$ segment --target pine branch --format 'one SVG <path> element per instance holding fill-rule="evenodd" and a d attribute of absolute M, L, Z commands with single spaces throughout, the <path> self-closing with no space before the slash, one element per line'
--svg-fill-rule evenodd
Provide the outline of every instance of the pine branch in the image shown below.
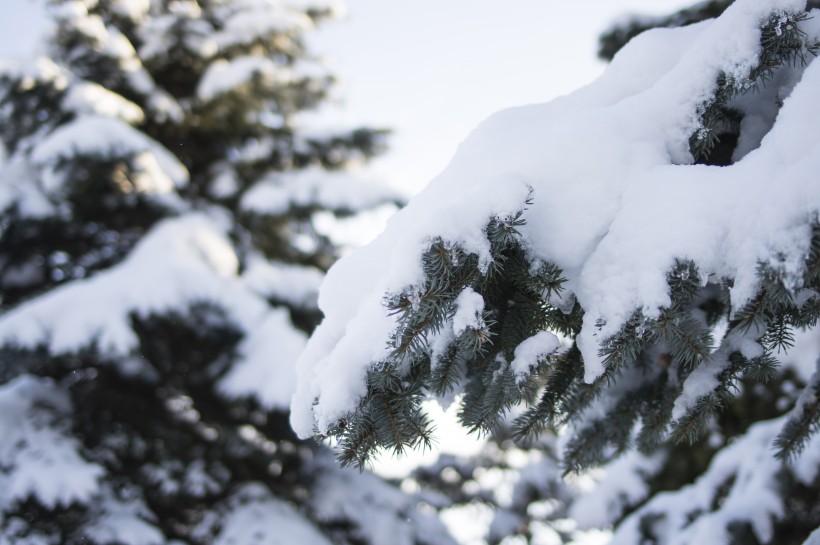
<path fill-rule="evenodd" d="M 675 309 L 670 309 L 662 312 L 660 317 L 654 323 L 653 331 L 658 340 L 668 348 L 674 359 L 679 365 L 683 374 L 687 375 L 710 355 L 713 342 L 710 332 L 697 321 L 691 318 L 688 313 Z"/>
<path fill-rule="evenodd" d="M 808 18 L 808 13 L 802 12 L 774 12 L 762 27 L 760 37 L 761 53 L 757 63 L 744 78 L 722 72 L 717 76 L 713 98 L 701 105 L 698 112 L 699 121 L 689 140 L 690 151 L 696 163 L 719 165 L 730 164 L 733 147 L 724 149 L 720 155 L 715 152 L 722 138 L 736 141 L 740 129 L 741 113 L 730 105 L 731 101 L 738 96 L 755 90 L 773 77 L 775 70 L 784 65 L 808 64 L 808 57 L 817 55 L 820 50 L 820 43 L 808 42 L 806 33 L 801 29 L 799 24 Z"/>
<path fill-rule="evenodd" d="M 820 432 L 820 370 L 814 374 L 809 383 L 799 397 L 795 407 L 788 416 L 787 420 L 773 445 L 776 451 L 775 456 L 779 459 L 784 461 L 796 459 L 804 450 L 812 436 Z"/>
<path fill-rule="evenodd" d="M 564 413 L 562 403 L 572 393 L 572 389 L 583 378 L 583 365 L 580 352 L 574 345 L 567 353 L 558 356 L 548 370 L 544 380 L 545 384 L 538 404 L 529 408 L 513 422 L 513 439 L 524 441 L 536 437 L 546 428 L 553 425 Z"/>

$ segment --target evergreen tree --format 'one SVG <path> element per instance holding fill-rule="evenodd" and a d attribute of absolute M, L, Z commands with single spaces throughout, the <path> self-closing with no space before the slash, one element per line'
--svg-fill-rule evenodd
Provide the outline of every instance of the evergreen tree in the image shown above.
<path fill-rule="evenodd" d="M 391 192 L 357 179 L 349 167 L 382 150 L 383 132 L 364 128 L 335 134 L 302 128 L 301 116 L 324 100 L 333 80 L 306 48 L 303 34 L 337 10 L 334 2 L 274 0 L 54 0 L 48 8 L 55 27 L 47 43 L 49 56 L 24 65 L 3 64 L 0 74 L 0 133 L 7 157 L 0 176 L 0 543 L 108 544 L 351 543 L 451 543 L 438 521 L 416 510 L 415 502 L 376 478 L 338 469 L 324 448 L 298 440 L 288 426 L 287 408 L 295 383 L 294 362 L 317 318 L 316 291 L 326 269 L 337 256 L 337 248 L 313 224 L 317 211 L 344 215 L 397 199 Z"/>
<path fill-rule="evenodd" d="M 541 487 L 565 502 L 546 514 L 511 496 L 500 502 L 475 479 L 485 461 L 460 466 L 456 461 L 417 476 L 420 481 L 452 481 L 444 506 L 481 499 L 499 508 L 488 541 L 502 543 L 506 518 L 508 543 L 541 542 L 532 527 L 546 524 L 553 542 L 576 538 L 566 518 L 585 528 L 614 528 L 613 543 L 811 543 L 820 522 L 820 423 L 817 331 L 820 248 L 820 187 L 817 180 L 817 94 L 820 90 L 818 11 L 803 2 L 738 0 L 711 23 L 644 33 L 627 45 L 598 82 L 555 103 L 501 112 L 488 120 L 463 144 L 452 164 L 370 247 L 339 262 L 323 289 L 325 318 L 300 361 L 302 375 L 292 418 L 296 431 L 336 437 L 340 462 L 363 467 L 379 448 L 399 452 L 434 442 L 434 430 L 420 403 L 429 397 L 459 400 L 462 425 L 482 435 L 507 429 L 520 445 L 557 433 L 559 471 L 586 482 L 579 488 L 558 481 L 554 470 L 542 470 Z M 343 397 L 328 388 L 343 383 L 349 389 Z"/>

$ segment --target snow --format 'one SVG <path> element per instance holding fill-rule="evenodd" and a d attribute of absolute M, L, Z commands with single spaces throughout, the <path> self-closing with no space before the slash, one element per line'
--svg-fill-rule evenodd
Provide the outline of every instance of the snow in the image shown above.
<path fill-rule="evenodd" d="M 595 484 L 570 505 L 570 515 L 581 528 L 604 528 L 616 522 L 627 508 L 637 505 L 647 497 L 650 491 L 647 478 L 657 473 L 662 468 L 663 454 L 658 454 L 648 457 L 636 451 L 631 451 L 608 465 L 602 475 L 596 479 Z"/>
<path fill-rule="evenodd" d="M 384 227 L 387 221 L 398 209 L 396 204 L 389 203 L 363 211 L 351 216 L 340 217 L 328 211 L 317 211 L 311 217 L 313 226 L 319 234 L 327 237 L 335 244 L 340 246 L 343 254 L 349 253 L 349 250 L 371 242 Z"/>
<path fill-rule="evenodd" d="M 454 336 L 459 336 L 468 329 L 479 330 L 484 327 L 483 315 L 484 307 L 484 301 L 482 296 L 469 287 L 466 287 L 455 300 L 456 310 L 452 319 L 452 325 Z"/>
<path fill-rule="evenodd" d="M 771 443 L 783 425 L 783 417 L 753 425 L 748 431 L 716 454 L 706 471 L 695 482 L 680 489 L 657 494 L 620 524 L 611 543 L 615 545 L 639 542 L 641 521 L 644 516 L 657 514 L 660 518 L 651 526 L 659 541 L 672 545 L 691 543 L 726 543 L 730 541 L 728 529 L 732 523 L 748 522 L 759 542 L 771 542 L 774 522 L 784 516 L 786 508 L 778 492 L 783 466 L 771 453 Z M 807 452 L 820 451 L 820 439 L 816 433 L 807 446 Z M 725 496 L 718 501 L 719 485 L 726 483 Z M 696 519 L 690 520 L 689 513 L 702 511 Z"/>
<path fill-rule="evenodd" d="M 163 194 L 185 186 L 188 181 L 188 170 L 166 149 L 126 123 L 117 119 L 95 115 L 91 115 L 78 118 L 59 127 L 36 145 L 31 155 L 34 164 L 47 171 L 57 165 L 61 160 L 84 156 L 105 158 L 131 156 L 138 174 L 134 180 L 136 189 L 141 192 Z M 47 174 L 45 178 L 48 189 L 55 191 L 64 181 L 57 174 Z"/>
<path fill-rule="evenodd" d="M 127 18 L 136 23 L 141 22 L 144 17 L 148 15 L 151 5 L 151 0 L 115 0 L 109 3 L 113 11 L 119 15 Z"/>
<path fill-rule="evenodd" d="M 296 308 L 312 310 L 316 308 L 316 301 L 320 285 L 324 277 L 324 272 L 314 267 L 272 262 L 258 256 L 248 258 L 242 278 L 246 286 L 263 297 L 286 303 Z"/>
<path fill-rule="evenodd" d="M 493 519 L 493 510 L 490 506 L 479 503 L 473 503 L 444 510 L 441 515 L 442 520 L 455 539 L 462 545 L 482 545 L 486 543 L 484 539 L 489 529 Z"/>
<path fill-rule="evenodd" d="M 213 540 L 214 545 L 243 545 L 251 542 L 257 545 L 287 545 L 298 543 L 321 545 L 330 545 L 329 541 L 315 529 L 314 525 L 287 503 L 275 497 L 261 484 L 253 484 L 242 487 L 229 501 L 229 507 L 220 520 L 221 528 Z"/>
<path fill-rule="evenodd" d="M 528 223 L 520 229 L 533 257 L 559 265 L 568 281 L 566 287 L 586 311 L 578 343 L 585 361 L 585 381 L 593 381 L 603 370 L 599 351 L 603 342 L 618 330 L 637 308 L 649 319 L 670 303 L 666 275 L 677 259 L 694 259 L 704 279 L 734 278 L 731 305 L 739 309 L 756 291 L 758 262 L 774 266 L 796 285 L 809 239 L 809 226 L 820 210 L 820 194 L 816 173 L 820 167 L 820 143 L 809 136 L 820 123 L 820 61 L 809 62 L 761 144 L 729 167 L 692 165 L 687 138 L 697 127 L 698 108 L 713 91 L 718 74 L 743 75 L 758 58 L 759 26 L 773 10 L 799 10 L 805 4 L 796 0 L 738 0 L 719 19 L 682 28 L 651 31 L 641 35 L 621 51 L 601 78 L 579 91 L 546 104 L 514 108 L 491 116 L 463 143 L 450 165 L 408 206 L 390 220 L 383 234 L 368 246 L 347 256 L 331 269 L 319 297 L 325 319 L 300 359 L 299 384 L 293 403 L 292 424 L 301 436 L 310 436 L 317 425 L 322 432 L 356 405 L 365 391 L 365 374 L 370 363 L 386 356 L 386 341 L 396 325 L 382 307 L 383 296 L 421 283 L 420 255 L 435 236 L 475 253 L 484 264 L 488 258 L 488 243 L 482 230 L 490 218 L 519 211 L 531 188 L 534 203 L 524 215 Z M 813 36 L 820 37 L 820 28 L 812 23 L 804 27 Z"/>
<path fill-rule="evenodd" d="M 553 353 L 560 347 L 560 341 L 556 335 L 548 331 L 542 331 L 526 339 L 517 346 L 514 352 L 514 358 L 510 365 L 513 372 L 517 377 L 522 378 L 530 374 L 533 368 L 535 368 L 541 360 Z"/>
<path fill-rule="evenodd" d="M 819 527 L 813 531 L 803 545 L 820 545 L 820 527 Z"/>
<path fill-rule="evenodd" d="M 204 101 L 209 101 L 257 78 L 262 78 L 270 84 L 277 84 L 286 85 L 291 79 L 291 71 L 270 58 L 253 55 L 234 58 L 229 61 L 222 59 L 215 61 L 208 66 L 197 87 L 197 96 Z"/>
<path fill-rule="evenodd" d="M 212 30 L 211 24 L 202 18 L 202 8 L 195 2 L 178 2 L 169 4 L 167 14 L 160 14 L 151 18 L 139 27 L 139 32 L 143 42 L 139 50 L 139 56 L 143 59 L 164 58 L 169 48 L 177 46 L 177 40 L 181 40 L 185 47 L 206 59 L 212 57 L 218 52 L 219 46 L 211 36 Z M 180 37 L 178 26 L 182 20 L 185 31 Z"/>
<path fill-rule="evenodd" d="M 242 343 L 240 348 L 243 358 L 233 366 L 220 382 L 220 390 L 232 397 L 255 396 L 264 406 L 284 408 L 288 406 L 296 384 L 295 362 L 303 349 L 307 339 L 305 334 L 293 328 L 288 310 L 282 309 L 273 309 L 254 326 Z"/>
<path fill-rule="evenodd" d="M 355 470 L 338 468 L 335 461 L 328 456 L 320 456 L 313 471 L 317 479 L 316 488 L 322 492 L 311 498 L 311 506 L 320 520 L 331 524 L 335 521 L 349 521 L 356 525 L 356 534 L 363 543 L 389 543 L 393 545 L 412 545 L 416 543 L 439 543 L 443 545 L 456 545 L 446 535 L 441 522 L 434 514 L 417 508 L 417 500 L 386 484 L 378 478 L 368 473 L 361 474 Z"/>
<path fill-rule="evenodd" d="M 166 542 L 161 531 L 147 521 L 150 520 L 150 512 L 141 501 L 136 499 L 120 500 L 109 490 L 105 490 L 103 496 L 95 501 L 92 511 L 102 511 L 95 514 L 93 522 L 84 527 L 84 531 L 95 543 L 116 542 L 125 545 L 160 545 Z"/>
<path fill-rule="evenodd" d="M 54 212 L 54 206 L 40 189 L 30 182 L 34 175 L 35 171 L 28 161 L 14 157 L 0 165 L 0 210 L 6 210 L 15 204 L 22 217 L 46 217 Z"/>
<path fill-rule="evenodd" d="M 344 15 L 345 11 L 344 3 L 338 0 L 283 0 L 282 4 L 295 9 L 300 10 L 327 11 L 331 15 L 337 17 Z"/>
<path fill-rule="evenodd" d="M 284 408 L 288 406 L 295 385 L 294 364 L 305 343 L 305 335 L 292 327 L 287 311 L 271 307 L 264 297 L 254 292 L 239 274 L 239 260 L 226 234 L 226 227 L 205 214 L 194 213 L 163 221 L 149 232 L 122 263 L 96 275 L 61 287 L 5 313 L 0 319 L 0 341 L 33 348 L 44 343 L 54 354 L 74 352 L 92 342 L 106 354 L 126 356 L 137 348 L 137 337 L 131 326 L 130 314 L 147 315 L 177 309 L 184 310 L 199 301 L 210 301 L 224 309 L 247 333 L 239 347 L 241 360 L 221 384 L 223 391 L 236 395 L 257 395 L 266 406 Z M 304 281 L 305 285 L 316 281 L 315 277 Z"/>
<path fill-rule="evenodd" d="M 118 94 L 114 93 L 95 83 L 87 82 L 81 82 L 71 86 L 64 100 L 63 105 L 67 110 L 78 114 L 96 115 L 117 118 L 127 123 L 138 123 L 144 121 L 144 113 L 137 105 Z"/>
<path fill-rule="evenodd" d="M 803 451 L 793 462 L 793 469 L 795 476 L 807 486 L 810 486 L 816 479 L 820 470 L 820 441 L 815 434 Z M 802 414 L 807 404 L 811 404 L 816 405 L 819 401 L 816 394 L 820 381 L 820 362 L 815 355 L 816 369 L 814 374 L 809 381 L 807 386 L 800 395 L 795 405 L 788 416 L 792 418 L 799 418 Z"/>
<path fill-rule="evenodd" d="M 74 502 L 86 503 L 99 490 L 98 480 L 103 474 L 102 468 L 83 459 L 79 452 L 80 446 L 76 440 L 67 433 L 62 433 L 55 424 L 59 415 L 71 412 L 70 402 L 65 392 L 47 379 L 40 379 L 27 375 L 22 375 L 0 386 L 0 434 L 3 438 L 0 448 L 0 508 L 34 495 L 40 503 L 48 508 L 67 506 Z"/>
<path fill-rule="evenodd" d="M 69 79 L 69 75 L 65 70 L 48 58 L 43 57 L 39 57 L 31 61 L 0 61 L 0 70 L 12 77 L 20 80 L 20 86 L 21 90 L 28 90 L 34 87 L 38 83 L 49 83 L 56 89 L 61 90 L 67 87 Z"/>
<path fill-rule="evenodd" d="M 219 47 L 226 48 L 239 44 L 250 44 L 260 39 L 264 39 L 273 33 L 280 34 L 279 44 L 285 43 L 285 36 L 289 33 L 299 33 L 313 28 L 313 22 L 306 14 L 298 10 L 289 8 L 285 3 L 262 0 L 241 0 L 224 6 L 223 13 L 220 18 L 224 20 L 224 26 L 214 35 Z"/>
<path fill-rule="evenodd" d="M 390 200 L 401 201 L 400 196 L 395 191 L 375 182 L 362 178 L 351 172 L 342 170 L 329 172 L 318 167 L 311 167 L 306 169 L 278 174 L 273 174 L 263 179 L 243 195 L 240 206 L 243 210 L 266 215 L 283 215 L 295 208 L 320 208 L 328 210 L 353 212 L 374 207 Z"/>

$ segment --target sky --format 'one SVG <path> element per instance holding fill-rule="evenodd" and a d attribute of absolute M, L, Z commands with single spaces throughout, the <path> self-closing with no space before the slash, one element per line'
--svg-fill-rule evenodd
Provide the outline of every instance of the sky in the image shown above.
<path fill-rule="evenodd" d="M 543 102 L 572 91 L 595 79 L 606 65 L 596 58 L 597 36 L 614 21 L 628 13 L 665 14 L 694 3 L 690 0 L 588 0 L 582 3 L 549 0 L 441 0 L 346 0 L 347 15 L 339 21 L 327 23 L 312 37 L 315 49 L 326 58 L 341 81 L 337 94 L 342 105 L 333 114 L 341 123 L 365 124 L 392 129 L 389 152 L 373 166 L 378 176 L 414 194 L 443 168 L 468 133 L 494 111 L 513 106 Z"/>

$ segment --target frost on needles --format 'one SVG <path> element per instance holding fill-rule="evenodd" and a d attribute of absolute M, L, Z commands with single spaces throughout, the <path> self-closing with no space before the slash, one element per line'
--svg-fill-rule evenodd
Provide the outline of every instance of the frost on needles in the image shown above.
<path fill-rule="evenodd" d="M 363 467 L 380 448 L 400 452 L 435 442 L 434 429 L 421 404 L 427 398 L 459 402 L 462 424 L 484 434 L 512 417 L 515 433 L 521 441 L 550 429 L 564 435 L 563 467 L 570 472 L 609 462 L 632 448 L 646 453 L 697 440 L 746 387 L 782 379 L 781 360 L 800 331 L 814 331 L 820 311 L 820 139 L 820 63 L 816 59 L 820 34 L 817 12 L 794 0 L 738 0 L 716 19 L 680 28 L 648 31 L 627 44 L 596 83 L 546 104 L 509 109 L 490 117 L 464 142 L 451 164 L 368 246 L 342 260 L 330 272 L 319 298 L 325 317 L 302 356 L 291 421 L 299 434 L 334 437 L 342 463 Z M 815 373 L 794 406 L 744 440 L 766 450 L 780 468 L 810 482 L 817 477 L 820 374 Z"/>

